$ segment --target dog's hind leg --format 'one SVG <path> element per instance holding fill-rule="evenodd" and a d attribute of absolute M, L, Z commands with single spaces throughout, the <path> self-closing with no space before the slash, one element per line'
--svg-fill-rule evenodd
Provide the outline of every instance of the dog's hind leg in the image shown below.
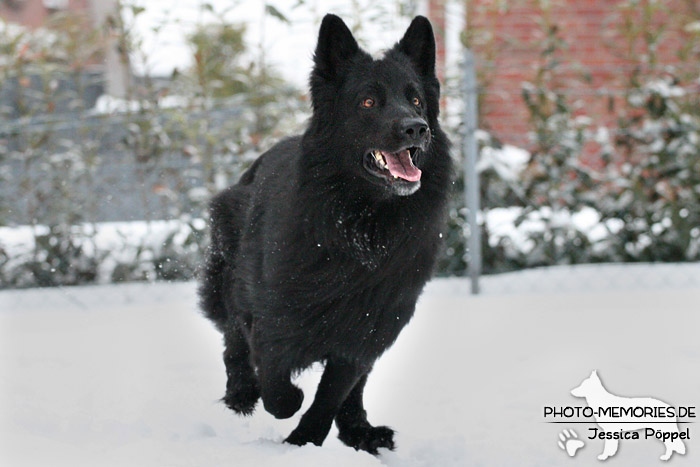
<path fill-rule="evenodd" d="M 338 437 L 343 443 L 358 450 L 363 450 L 373 454 L 378 454 L 378 448 L 386 448 L 393 450 L 395 446 L 393 438 L 394 430 L 384 426 L 375 427 L 369 424 L 363 404 L 363 394 L 368 374 L 364 374 L 356 384 L 342 405 L 335 419 L 339 432 Z"/>
<path fill-rule="evenodd" d="M 666 450 L 664 454 L 659 458 L 664 461 L 669 460 L 674 452 L 684 455 L 686 452 L 685 444 L 679 439 L 676 439 L 672 441 L 670 440 L 664 441 L 664 443 Z"/>
<path fill-rule="evenodd" d="M 603 453 L 598 456 L 598 459 L 602 461 L 614 455 L 617 451 L 619 444 L 619 440 L 613 439 L 606 439 L 604 443 L 604 448 Z"/>
<path fill-rule="evenodd" d="M 310 443 L 320 446 L 326 437 L 335 418 L 349 394 L 367 370 L 339 359 L 329 358 L 312 404 L 308 410 L 302 417 L 299 424 L 285 441 L 299 446 Z"/>
<path fill-rule="evenodd" d="M 260 396 L 260 390 L 257 378 L 250 362 L 250 351 L 248 343 L 238 324 L 230 324 L 225 331 L 224 339 L 225 343 L 224 361 L 226 368 L 227 378 L 226 393 L 223 400 L 228 407 L 241 415 L 251 415 Z"/>

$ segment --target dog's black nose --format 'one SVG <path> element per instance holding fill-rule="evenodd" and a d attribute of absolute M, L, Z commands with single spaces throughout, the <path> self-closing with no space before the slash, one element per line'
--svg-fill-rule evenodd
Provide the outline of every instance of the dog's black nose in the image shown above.
<path fill-rule="evenodd" d="M 423 119 L 419 118 L 406 118 L 401 121 L 400 127 L 402 134 L 406 135 L 412 140 L 418 140 L 424 138 L 429 130 L 427 123 Z"/>

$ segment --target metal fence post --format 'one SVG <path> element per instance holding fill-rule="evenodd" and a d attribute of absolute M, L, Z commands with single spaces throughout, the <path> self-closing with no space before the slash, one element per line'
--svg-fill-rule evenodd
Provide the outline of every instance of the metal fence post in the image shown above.
<path fill-rule="evenodd" d="M 475 133 L 478 127 L 477 112 L 478 98 L 474 54 L 465 46 L 464 51 L 463 89 L 464 103 L 462 148 L 464 167 L 464 178 L 466 205 L 468 210 L 467 221 L 469 228 L 469 234 L 467 248 L 469 254 L 468 261 L 468 272 L 471 283 L 471 294 L 478 294 L 480 290 L 479 283 L 479 277 L 481 273 L 482 262 L 481 253 L 481 234 L 477 218 L 480 203 L 479 196 L 479 179 L 476 166 L 478 155 L 478 147 Z"/>

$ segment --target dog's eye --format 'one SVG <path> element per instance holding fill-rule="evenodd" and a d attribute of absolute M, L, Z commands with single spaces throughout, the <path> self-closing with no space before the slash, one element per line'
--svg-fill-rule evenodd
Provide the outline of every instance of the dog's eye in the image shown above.
<path fill-rule="evenodd" d="M 413 105 L 417 107 L 421 106 L 421 101 L 418 97 L 414 97 L 412 103 L 413 101 Z"/>
<path fill-rule="evenodd" d="M 369 108 L 374 107 L 375 103 L 375 100 L 371 98 L 367 98 L 362 102 L 362 106 L 365 108 Z"/>

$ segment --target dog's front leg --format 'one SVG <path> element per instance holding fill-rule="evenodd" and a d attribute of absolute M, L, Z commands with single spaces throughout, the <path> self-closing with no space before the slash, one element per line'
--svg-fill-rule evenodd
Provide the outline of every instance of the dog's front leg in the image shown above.
<path fill-rule="evenodd" d="M 261 396 L 265 410 L 276 418 L 281 419 L 290 418 L 300 409 L 304 398 L 303 392 L 291 382 L 291 375 L 290 362 L 279 356 L 284 355 L 285 348 L 270 344 L 270 338 L 264 333 L 270 328 L 274 329 L 274 325 L 258 322 L 254 327 L 252 351 L 257 369 Z"/>
<path fill-rule="evenodd" d="M 329 358 L 326 364 L 325 370 L 318 387 L 314 401 L 308 410 L 302 417 L 298 426 L 285 441 L 300 446 L 310 442 L 320 447 L 326 437 L 337 414 L 352 389 L 360 379 L 367 369 L 336 358 Z"/>
<path fill-rule="evenodd" d="M 291 374 L 290 370 L 280 370 L 275 368 L 270 365 L 265 366 L 261 365 L 258 368 L 260 373 L 261 395 L 265 409 L 269 413 L 279 419 L 291 418 L 300 408 L 304 398 L 303 391 L 290 382 Z"/>
<path fill-rule="evenodd" d="M 604 443 L 604 449 L 602 454 L 598 456 L 599 461 L 605 460 L 609 457 L 613 456 L 617 451 L 619 443 L 619 440 L 613 439 L 606 439 Z"/>

